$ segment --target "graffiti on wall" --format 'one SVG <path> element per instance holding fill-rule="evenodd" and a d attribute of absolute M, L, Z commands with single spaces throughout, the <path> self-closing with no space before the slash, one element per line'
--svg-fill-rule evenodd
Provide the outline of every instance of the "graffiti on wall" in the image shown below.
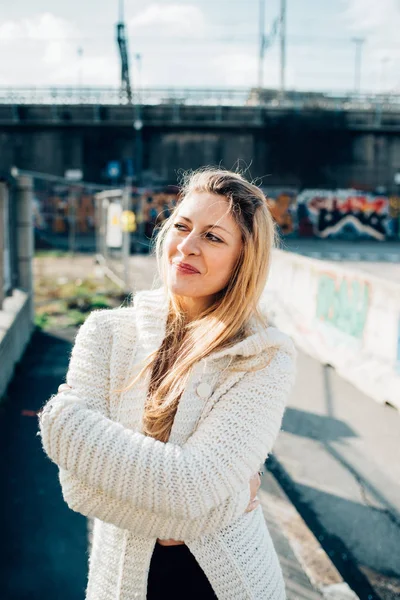
<path fill-rule="evenodd" d="M 178 189 L 173 189 L 171 190 L 163 191 L 147 190 L 142 194 L 138 203 L 137 204 L 137 219 L 144 224 L 144 234 L 147 238 L 151 238 L 155 227 L 160 226 L 170 215 L 177 203 L 178 199 Z"/>
<path fill-rule="evenodd" d="M 76 235 L 83 237 L 90 237 L 94 239 L 96 226 L 96 193 L 84 187 L 65 184 L 50 185 L 47 181 L 45 185 L 39 185 L 43 182 L 35 182 L 37 186 L 34 193 L 33 204 L 33 214 L 35 231 L 38 236 L 45 240 L 56 240 L 57 236 L 67 236 L 73 226 Z M 131 208 L 135 212 L 136 220 L 141 226 L 141 232 L 146 238 L 151 238 L 155 227 L 160 226 L 171 213 L 178 200 L 178 188 L 173 185 L 166 188 L 154 189 L 142 189 L 132 188 L 131 201 Z"/>
<path fill-rule="evenodd" d="M 369 305 L 370 291 L 368 283 L 356 277 L 345 277 L 330 273 L 324 273 L 319 278 L 317 292 L 316 317 L 321 321 L 334 327 L 341 332 L 359 340 L 362 338 L 367 317 Z"/>
<path fill-rule="evenodd" d="M 293 190 L 275 189 L 271 189 L 267 190 L 263 190 L 267 198 L 267 202 L 272 216 L 282 232 L 282 234 L 287 235 L 294 231 L 294 218 L 296 199 L 296 194 Z"/>
<path fill-rule="evenodd" d="M 321 238 L 336 237 L 345 239 L 364 238 L 380 241 L 387 239 L 400 239 L 400 197 L 379 196 L 355 190 L 328 190 L 306 189 L 299 193 L 295 189 L 285 188 L 264 189 L 271 213 L 280 230 L 283 235 L 295 235 Z M 71 192 L 71 185 L 45 185 L 35 188 L 33 212 L 36 231 L 50 233 L 54 235 L 67 235 L 73 223 L 77 235 L 95 236 L 95 194 L 92 190 L 82 187 L 77 187 Z M 142 231 L 147 238 L 151 238 L 155 227 L 160 225 L 169 215 L 178 202 L 179 190 L 176 186 L 168 186 L 164 188 L 132 189 L 132 208 L 136 214 L 137 222 L 143 224 Z"/>
<path fill-rule="evenodd" d="M 391 237 L 395 237 L 398 232 L 397 221 L 393 207 L 397 206 L 396 198 L 391 198 L 387 196 L 379 196 L 354 190 L 339 190 L 333 191 L 308 189 L 301 192 L 297 197 L 297 214 L 298 234 L 304 236 L 316 236 L 321 238 L 332 237 L 361 237 L 375 239 L 381 241 Z"/>
<path fill-rule="evenodd" d="M 62 234 L 68 233 L 73 220 L 77 234 L 87 234 L 94 231 L 95 205 L 94 195 L 88 191 L 82 190 L 72 193 L 65 185 L 63 189 L 52 190 L 51 193 L 36 192 L 34 196 L 33 207 L 34 226 L 38 230 Z"/>

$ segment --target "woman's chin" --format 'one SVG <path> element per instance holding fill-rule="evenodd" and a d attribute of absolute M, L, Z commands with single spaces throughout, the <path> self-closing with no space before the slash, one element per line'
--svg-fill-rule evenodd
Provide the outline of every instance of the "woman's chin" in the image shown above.
<path fill-rule="evenodd" d="M 191 296 L 192 294 L 191 295 L 190 285 L 184 282 L 172 281 L 170 281 L 168 286 L 170 291 L 175 295 L 182 296 Z"/>

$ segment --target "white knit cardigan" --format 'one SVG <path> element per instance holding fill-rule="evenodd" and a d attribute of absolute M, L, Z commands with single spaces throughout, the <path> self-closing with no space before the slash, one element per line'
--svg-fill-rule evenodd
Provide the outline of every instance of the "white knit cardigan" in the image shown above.
<path fill-rule="evenodd" d="M 215 352 L 194 366 L 177 411 L 168 444 L 141 434 L 142 417 L 149 381 L 140 382 L 125 393 L 115 392 L 132 380 L 136 367 L 151 352 L 160 347 L 165 333 L 168 304 L 163 288 L 136 294 L 133 307 L 93 312 L 79 330 L 71 355 L 67 379 L 72 390 L 55 395 L 45 405 L 39 421 L 41 439 L 45 452 L 59 467 L 59 476 L 64 498 L 71 509 L 95 519 L 86 596 L 87 600 L 145 600 L 150 561 L 157 538 L 183 540 L 207 576 L 219 600 L 284 600 L 286 596 L 281 567 L 260 507 L 245 514 L 250 498 L 249 480 L 269 454 L 280 429 L 285 406 L 295 375 L 295 349 L 290 339 L 274 327 L 262 328 L 251 319 L 247 338 L 226 349 Z M 200 383 L 209 384 L 209 398 L 201 397 L 197 389 Z M 248 371 L 264 362 L 266 356 L 273 357 L 268 366 L 258 370 Z"/>

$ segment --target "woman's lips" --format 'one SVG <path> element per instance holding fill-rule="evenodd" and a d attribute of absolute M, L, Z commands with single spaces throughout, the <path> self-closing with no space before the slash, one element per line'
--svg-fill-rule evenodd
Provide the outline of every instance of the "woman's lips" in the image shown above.
<path fill-rule="evenodd" d="M 175 265 L 178 271 L 183 274 L 193 275 L 195 274 L 199 274 L 199 272 L 195 270 L 195 269 L 180 263 L 175 264 Z"/>

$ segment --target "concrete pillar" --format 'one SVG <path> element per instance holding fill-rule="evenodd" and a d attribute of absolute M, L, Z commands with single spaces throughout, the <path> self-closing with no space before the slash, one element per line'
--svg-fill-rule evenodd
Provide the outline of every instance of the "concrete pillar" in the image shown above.
<path fill-rule="evenodd" d="M 6 237 L 5 234 L 5 205 L 7 200 L 6 195 L 8 194 L 8 190 L 4 182 L 0 182 L 0 311 L 2 308 L 4 297 L 4 284 L 5 286 L 4 276 L 5 244 Z"/>
<path fill-rule="evenodd" d="M 17 178 L 16 201 L 17 253 L 18 275 L 18 287 L 31 295 L 33 291 L 33 266 L 32 266 L 34 251 L 33 224 L 33 187 L 32 178 L 25 176 L 21 176 Z"/>

